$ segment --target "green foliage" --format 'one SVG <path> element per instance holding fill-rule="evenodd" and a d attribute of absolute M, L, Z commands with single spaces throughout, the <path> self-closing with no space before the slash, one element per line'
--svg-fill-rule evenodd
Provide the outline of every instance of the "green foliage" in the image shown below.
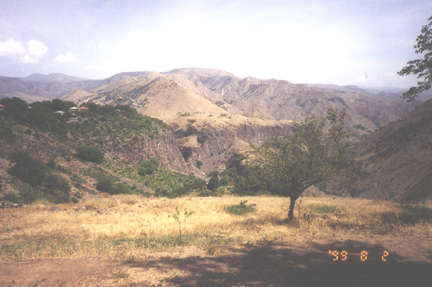
<path fill-rule="evenodd" d="M 10 168 L 8 172 L 12 175 L 18 178 L 24 182 L 34 186 L 38 186 L 42 184 L 47 171 L 46 165 L 41 161 L 32 157 L 26 152 L 19 152 L 12 154 L 11 159 L 15 164 L 12 168 Z"/>
<path fill-rule="evenodd" d="M 93 147 L 85 145 L 80 145 L 82 146 L 77 147 L 75 156 L 79 159 L 83 161 L 88 161 L 98 163 L 102 163 L 103 161 L 104 156 L 102 152 L 96 147 Z"/>
<path fill-rule="evenodd" d="M 219 175 L 217 171 L 213 171 L 210 175 L 211 177 L 207 185 L 207 188 L 211 190 L 215 190 L 216 189 L 220 186 L 219 179 Z"/>
<path fill-rule="evenodd" d="M 416 45 L 414 47 L 416 53 L 422 56 L 418 59 L 412 60 L 408 62 L 406 66 L 401 69 L 402 70 L 397 73 L 401 76 L 406 76 L 412 74 L 417 75 L 418 80 L 417 82 L 417 86 L 411 88 L 401 96 L 408 101 L 412 101 L 421 93 L 431 88 L 432 82 L 432 17 L 430 17 L 427 24 L 423 26 L 420 33 L 417 37 L 416 41 Z"/>
<path fill-rule="evenodd" d="M 164 169 L 159 169 L 155 174 L 145 176 L 141 180 L 145 184 L 155 190 L 155 195 L 158 196 L 168 197 L 172 198 L 189 194 L 194 191 L 202 190 L 206 185 L 205 181 L 196 177 L 192 175 L 186 175 L 176 172 Z"/>
<path fill-rule="evenodd" d="M 142 161 L 139 166 L 138 169 L 138 174 L 142 176 L 149 175 L 150 175 L 157 171 L 157 170 L 159 166 L 159 161 L 155 158 L 153 158 L 147 161 Z"/>
<path fill-rule="evenodd" d="M 4 119 L 0 120 L 0 141 L 5 141 L 9 143 L 13 142 L 15 140 L 15 136 L 12 128 L 13 122 L 12 122 L 9 120 L 2 120 Z"/>
<path fill-rule="evenodd" d="M 317 205 L 312 205 L 308 206 L 308 208 L 311 212 L 316 213 L 340 213 L 341 211 L 340 209 L 334 206 L 331 206 L 323 204 L 315 204 Z"/>
<path fill-rule="evenodd" d="M 114 181 L 112 178 L 108 177 L 100 177 L 97 181 L 97 183 L 96 188 L 100 191 L 112 194 L 114 193 L 113 191 Z"/>
<path fill-rule="evenodd" d="M 19 197 L 20 195 L 20 200 L 24 203 L 31 203 L 37 200 L 44 198 L 44 194 L 43 193 L 39 188 L 30 186 L 30 185 L 25 183 L 20 186 L 20 192 Z"/>
<path fill-rule="evenodd" d="M 246 204 L 247 202 L 247 200 L 242 200 L 244 201 L 240 201 L 240 203 L 235 205 L 232 205 L 225 207 L 225 211 L 231 214 L 238 215 L 244 215 L 248 213 L 255 212 L 255 208 L 251 205 Z"/>
<path fill-rule="evenodd" d="M 52 174 L 48 174 L 45 179 L 43 189 L 44 197 L 48 198 L 51 201 L 55 203 L 64 203 L 70 201 L 70 186 L 68 182 L 62 177 L 58 175 Z"/>
<path fill-rule="evenodd" d="M 90 138 L 94 141 L 100 139 L 106 140 L 107 136 L 111 141 L 117 138 L 131 138 L 138 135 L 143 136 L 152 136 L 162 130 L 168 129 L 168 126 L 161 121 L 150 117 L 138 114 L 135 109 L 125 106 L 119 106 L 99 105 L 92 103 L 87 103 L 88 110 L 77 113 L 73 113 L 68 110 L 75 104 L 59 100 L 36 102 L 30 106 L 25 102 L 17 98 L 9 99 L 0 99 L 0 103 L 5 105 L 5 109 L 2 113 L 7 120 L 26 125 L 34 129 L 52 133 L 66 140 L 66 133 L 82 138 Z M 58 111 L 66 112 L 61 117 L 54 113 Z M 0 134 L 3 129 L 0 124 Z M 6 129 L 3 133 L 9 133 Z"/>
<path fill-rule="evenodd" d="M 202 161 L 198 160 L 196 162 L 197 169 L 198 167 L 200 169 L 201 168 L 203 164 Z"/>
<path fill-rule="evenodd" d="M 199 191 L 198 196 L 203 197 L 218 197 L 223 195 L 224 193 L 224 187 L 219 187 L 219 188 L 211 190 L 207 189 L 203 189 Z"/>
<path fill-rule="evenodd" d="M 118 182 L 118 179 L 112 176 L 105 174 L 99 176 L 98 175 L 96 188 L 101 191 L 104 192 L 111 194 L 130 194 L 134 193 L 133 188 L 126 184 Z"/>
<path fill-rule="evenodd" d="M 347 133 L 345 132 L 344 123 L 345 111 L 339 112 L 330 109 L 327 113 L 327 117 L 322 119 L 311 116 L 300 122 L 295 124 L 293 128 L 293 135 L 288 138 L 275 138 L 267 142 L 254 153 L 254 163 L 258 168 L 258 175 L 267 188 L 271 193 L 290 197 L 291 201 L 288 218 L 293 219 L 293 212 L 296 200 L 307 188 L 337 174 L 344 174 L 353 169 L 353 158 L 348 152 Z"/>
<path fill-rule="evenodd" d="M 245 156 L 241 154 L 235 153 L 231 155 L 226 164 L 226 174 L 227 174 L 232 177 L 237 177 L 235 176 L 243 174 L 243 170 L 245 169 L 245 165 L 242 164 L 242 163 L 245 158 Z"/>
<path fill-rule="evenodd" d="M 238 195 L 256 195 L 260 193 L 266 189 L 266 184 L 262 177 L 262 168 L 255 166 L 246 166 L 240 170 L 242 172 L 234 177 L 234 188 L 233 192 Z"/>
<path fill-rule="evenodd" d="M 18 98 L 6 98 L 0 100 L 0 104 L 6 105 L 4 110 L 3 113 L 7 119 L 10 119 L 16 121 L 20 123 L 24 123 L 28 122 L 26 118 L 28 111 L 28 106 L 26 102 Z"/>

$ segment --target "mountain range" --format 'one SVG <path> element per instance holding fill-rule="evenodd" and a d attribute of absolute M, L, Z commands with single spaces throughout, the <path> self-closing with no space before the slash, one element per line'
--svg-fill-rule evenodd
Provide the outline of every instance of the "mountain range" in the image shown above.
<path fill-rule="evenodd" d="M 368 173 L 354 184 L 347 193 L 357 196 L 403 200 L 418 200 L 429 196 L 422 186 L 430 175 L 430 166 L 428 158 L 419 155 L 428 155 L 428 117 L 430 102 L 409 104 L 399 99 L 403 90 L 387 88 L 377 89 L 353 86 L 294 84 L 287 81 L 271 79 L 264 80 L 251 77 L 239 78 L 226 71 L 195 68 L 184 68 L 162 73 L 145 71 L 119 73 L 103 80 L 89 80 L 61 74 L 34 74 L 24 78 L 0 77 L 0 97 L 19 97 L 29 102 L 59 98 L 81 105 L 89 102 L 112 105 L 125 105 L 135 108 L 139 113 L 159 119 L 168 124 L 171 130 L 170 135 L 163 142 L 163 150 L 175 160 L 174 166 L 169 160 L 162 161 L 171 169 L 202 176 L 214 170 L 222 170 L 231 153 L 248 150 L 250 144 L 257 145 L 270 137 L 290 134 L 292 123 L 311 115 L 324 116 L 328 108 L 345 109 L 347 113 L 346 126 L 357 143 L 355 148 L 358 159 L 362 161 Z M 154 151 L 154 155 L 161 158 L 168 157 Z M 128 160 L 133 160 L 132 152 L 127 152 Z M 178 158 L 179 154 L 188 155 L 184 158 Z M 418 131 L 414 136 L 411 130 Z M 391 192 L 386 187 L 392 187 Z"/>

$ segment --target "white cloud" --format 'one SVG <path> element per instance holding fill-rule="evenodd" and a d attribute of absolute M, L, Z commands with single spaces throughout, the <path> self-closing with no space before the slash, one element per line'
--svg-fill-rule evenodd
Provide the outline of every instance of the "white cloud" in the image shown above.
<path fill-rule="evenodd" d="M 0 40 L 0 56 L 19 55 L 25 54 L 25 49 L 21 43 L 12 39 L 9 39 L 9 40 L 1 42 Z"/>
<path fill-rule="evenodd" d="M 34 58 L 40 58 L 44 56 L 48 50 L 48 49 L 42 42 L 34 40 L 32 40 L 27 42 L 27 50 L 29 55 Z"/>
<path fill-rule="evenodd" d="M 98 44 L 98 48 L 101 49 L 106 50 L 104 49 L 109 49 L 111 47 L 110 44 L 104 41 L 100 41 Z"/>
<path fill-rule="evenodd" d="M 0 56 L 4 56 L 9 57 L 16 58 L 24 63 L 36 63 L 47 53 L 48 49 L 45 44 L 40 41 L 34 40 L 28 41 L 25 46 L 20 42 L 13 39 L 10 39 L 5 41 L 0 41 Z"/>
<path fill-rule="evenodd" d="M 77 61 L 77 58 L 74 56 L 69 52 L 67 53 L 63 53 L 58 55 L 55 59 L 56 62 L 61 63 L 72 63 Z"/>

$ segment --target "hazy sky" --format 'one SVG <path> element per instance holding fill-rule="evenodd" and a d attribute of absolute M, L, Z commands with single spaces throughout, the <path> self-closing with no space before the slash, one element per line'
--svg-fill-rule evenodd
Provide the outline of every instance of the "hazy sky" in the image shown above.
<path fill-rule="evenodd" d="M 0 0 L 0 75 L 13 76 L 25 76 L 32 73 L 64 73 L 82 77 L 103 78 L 119 72 L 130 71 L 165 71 L 182 67 L 197 67 L 222 69 L 241 77 L 251 76 L 255 77 L 284 79 L 296 83 L 325 83 L 404 87 L 414 84 L 414 78 L 401 78 L 396 74 L 407 61 L 416 57 L 413 50 L 416 37 L 432 12 L 432 0 L 405 0 L 285 1 L 225 0 L 213 1 L 166 1 L 90 0 L 84 1 Z"/>

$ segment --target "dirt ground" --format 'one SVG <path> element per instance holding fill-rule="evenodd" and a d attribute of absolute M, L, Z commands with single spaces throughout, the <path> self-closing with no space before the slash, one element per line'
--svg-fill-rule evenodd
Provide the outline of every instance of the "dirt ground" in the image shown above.
<path fill-rule="evenodd" d="M 394 238 L 382 236 L 371 239 L 359 237 L 355 240 L 323 239 L 312 239 L 299 242 L 273 242 L 267 241 L 252 245 L 232 246 L 219 246 L 211 255 L 192 246 L 167 252 L 150 252 L 139 257 L 120 259 L 94 258 L 52 258 L 17 261 L 0 262 L 0 286 L 20 287 L 89 286 L 240 286 L 429 286 L 432 281 L 432 242 L 414 237 Z M 341 262 L 342 256 L 335 263 L 328 250 L 348 251 L 347 260 Z M 369 253 L 366 261 L 360 261 L 360 253 L 363 249 Z M 385 262 L 381 261 L 384 250 L 389 252 Z"/>

